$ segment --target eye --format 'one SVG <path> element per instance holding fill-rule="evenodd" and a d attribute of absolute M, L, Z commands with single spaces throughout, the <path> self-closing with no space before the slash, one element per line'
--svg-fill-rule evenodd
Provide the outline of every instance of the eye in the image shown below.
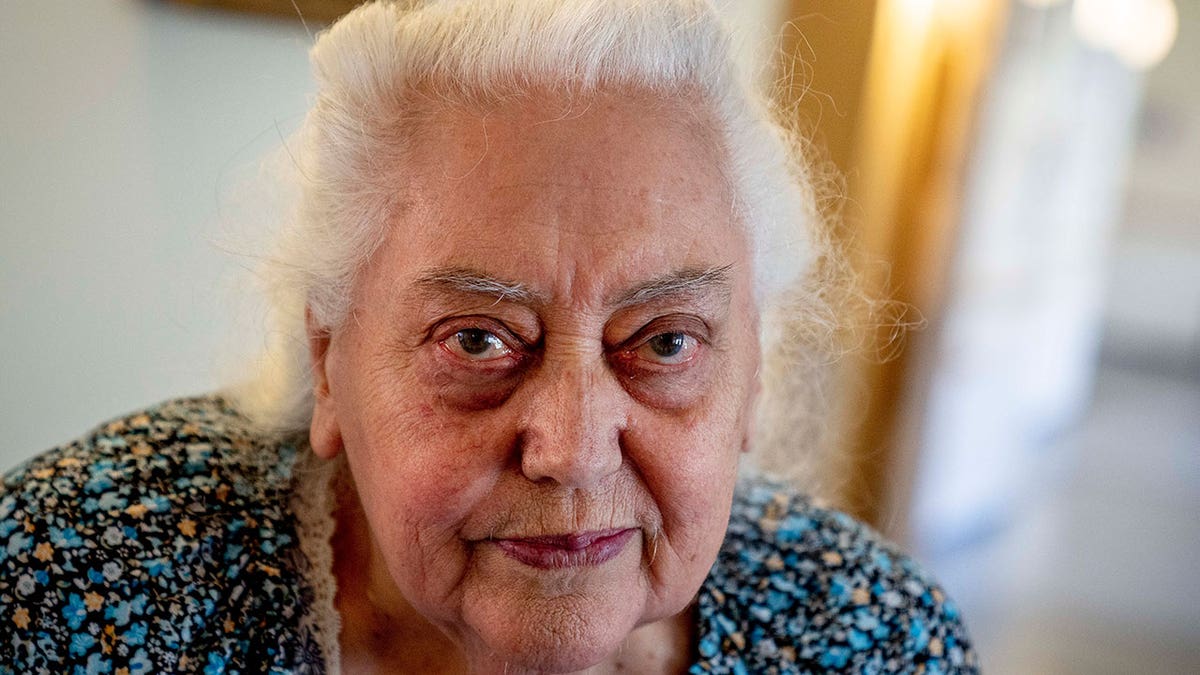
<path fill-rule="evenodd" d="M 479 362 L 490 361 L 513 356 L 514 350 L 508 347 L 502 339 L 490 331 L 477 328 L 469 328 L 460 330 L 440 342 L 441 346 L 448 351 L 466 360 Z"/>
<path fill-rule="evenodd" d="M 687 362 L 694 356 L 699 343 L 697 339 L 685 333 L 679 332 L 666 332 L 654 335 L 638 346 L 635 352 L 639 358 L 655 363 L 665 365 L 673 365 Z"/>

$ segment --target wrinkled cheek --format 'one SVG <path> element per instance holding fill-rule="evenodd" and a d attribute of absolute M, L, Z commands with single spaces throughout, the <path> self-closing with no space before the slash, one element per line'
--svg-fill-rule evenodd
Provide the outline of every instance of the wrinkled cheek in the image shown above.
<path fill-rule="evenodd" d="M 672 447 L 681 456 L 675 461 L 655 462 L 652 471 L 648 467 L 645 478 L 663 516 L 663 533 L 672 555 L 685 568 L 682 573 L 655 575 L 664 580 L 687 579 L 684 583 L 698 585 L 707 574 L 723 540 L 728 521 L 737 471 L 739 452 L 732 436 L 726 436 L 711 427 L 698 427 L 693 434 L 677 434 L 678 444 Z"/>
<path fill-rule="evenodd" d="M 458 506 L 459 496 L 448 491 L 439 493 L 421 482 L 412 482 L 407 487 L 402 485 L 383 499 L 377 499 L 368 509 L 376 547 L 393 582 L 407 602 L 430 619 L 451 620 L 456 616 L 456 591 L 469 566 L 470 553 L 466 543 L 459 537 L 459 527 L 463 517 Z"/>
<path fill-rule="evenodd" d="M 741 443 L 725 428 L 714 429 L 710 426 L 702 425 L 677 435 L 671 451 L 678 456 L 671 460 L 655 462 L 653 474 L 647 476 L 652 491 L 661 493 L 664 501 L 664 516 L 679 525 L 725 519 L 728 515 L 728 507 L 735 482 Z"/>
<path fill-rule="evenodd" d="M 387 426 L 380 423 L 361 448 L 349 458 L 378 547 L 398 587 L 414 606 L 433 617 L 450 618 L 454 613 L 447 608 L 470 564 L 470 545 L 462 539 L 462 527 L 493 486 L 497 463 L 473 434 L 454 433 L 444 425 L 422 424 L 419 413 L 408 418 L 412 423 L 392 426 L 390 432 L 379 432 Z"/>
<path fill-rule="evenodd" d="M 462 580 L 468 574 L 470 566 L 469 550 L 456 533 L 437 526 L 430 527 L 423 523 L 406 523 L 400 526 L 400 535 L 392 540 L 384 554 L 393 578 L 408 602 L 430 619 L 455 620 L 459 601 L 458 596 Z"/>
<path fill-rule="evenodd" d="M 679 555 L 688 562 L 707 567 L 712 561 L 706 559 L 715 556 L 727 526 L 732 498 L 733 480 L 725 480 L 722 474 L 688 476 L 687 484 L 694 485 L 695 489 L 680 491 L 665 498 L 674 502 L 665 508 L 664 531 L 680 548 Z M 721 476 L 720 480 L 713 480 L 717 476 Z"/>
<path fill-rule="evenodd" d="M 386 411 L 367 421 L 367 433 L 361 453 L 362 465 L 357 473 L 372 485 L 372 496 L 386 499 L 388 516 L 393 519 L 449 527 L 465 518 L 473 505 L 484 497 L 504 461 L 498 456 L 494 433 L 489 435 L 480 423 L 473 425 L 460 420 L 451 425 L 436 409 L 436 404 L 426 402 L 415 405 L 400 413 L 388 415 Z"/>

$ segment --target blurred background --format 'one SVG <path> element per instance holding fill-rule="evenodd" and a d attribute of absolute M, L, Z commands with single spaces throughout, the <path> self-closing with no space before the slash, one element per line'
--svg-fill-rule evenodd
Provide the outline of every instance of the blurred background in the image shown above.
<path fill-rule="evenodd" d="M 1199 673 L 1200 649 L 1200 0 L 727 0 L 718 2 L 766 83 L 775 83 L 846 183 L 840 232 L 874 292 L 908 302 L 925 323 L 895 359 L 849 358 L 840 366 L 847 417 L 840 435 L 850 470 L 836 481 L 835 501 L 916 552 L 962 604 L 988 673 Z M 305 53 L 313 32 L 354 3 L 308 1 L 292 1 L 0 0 L 0 397 L 4 468 L 79 435 L 99 421 L 168 397 L 210 390 L 219 384 L 214 355 L 228 346 L 239 269 L 253 264 L 227 245 L 228 192 L 255 160 L 298 126 L 311 88 Z"/>

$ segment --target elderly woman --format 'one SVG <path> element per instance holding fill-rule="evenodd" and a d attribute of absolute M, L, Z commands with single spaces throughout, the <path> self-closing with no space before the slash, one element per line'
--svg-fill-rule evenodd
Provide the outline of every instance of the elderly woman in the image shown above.
<path fill-rule="evenodd" d="M 785 135 L 736 72 L 714 11 L 702 0 L 432 0 L 362 6 L 321 36 L 311 52 L 320 89 L 303 129 L 290 146 L 302 192 L 267 271 L 280 328 L 251 382 L 218 395 L 176 400 L 106 424 L 77 442 L 42 455 L 6 476 L 0 508 L 0 672 L 327 672 L 969 672 L 976 663 L 955 608 L 914 564 L 867 529 L 739 466 L 755 442 L 756 403 L 779 411 L 800 371 L 783 374 L 780 363 L 817 359 L 796 342 L 825 322 L 813 193 Z"/>

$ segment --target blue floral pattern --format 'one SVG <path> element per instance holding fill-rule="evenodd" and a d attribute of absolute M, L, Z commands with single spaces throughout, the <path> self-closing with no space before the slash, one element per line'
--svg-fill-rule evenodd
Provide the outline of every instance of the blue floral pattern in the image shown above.
<path fill-rule="evenodd" d="M 709 673 L 924 673 L 978 673 L 978 662 L 955 604 L 916 564 L 868 528 L 843 513 L 816 507 L 811 500 L 782 486 L 759 480 L 748 480 L 739 485 L 726 538 L 713 569 L 699 593 L 699 658 L 689 671 L 693 675 Z"/>
<path fill-rule="evenodd" d="M 296 484 L 293 470 L 306 439 L 265 441 L 218 396 L 175 400 L 103 425 L 82 439 L 39 456 L 6 475 L 0 488 L 0 675 L 20 672 L 124 675 L 154 673 L 325 673 L 325 656 L 304 617 L 313 605 L 313 580 L 322 574 L 304 557 L 289 500 Z M 698 649 L 690 673 L 977 673 L 976 659 L 956 607 L 911 560 L 846 515 L 815 507 L 807 498 L 761 480 L 740 485 L 724 546 L 697 599 Z"/>
<path fill-rule="evenodd" d="M 103 425 L 85 438 L 40 456 L 4 476 L 0 503 L 0 637 L 0 674 L 17 672 L 127 675 L 172 672 L 239 673 L 323 671 L 319 650 L 310 649 L 313 637 L 301 630 L 299 620 L 310 599 L 303 561 L 297 556 L 295 528 L 287 507 L 295 444 L 267 446 L 247 431 L 245 423 L 218 398 L 183 399 Z"/>

